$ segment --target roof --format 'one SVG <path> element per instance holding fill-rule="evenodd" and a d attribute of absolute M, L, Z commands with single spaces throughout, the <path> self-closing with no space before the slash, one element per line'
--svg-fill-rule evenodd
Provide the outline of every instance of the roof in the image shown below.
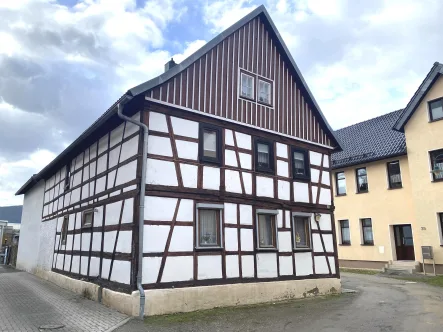
<path fill-rule="evenodd" d="M 341 142 L 342 151 L 338 152 L 332 154 L 332 168 L 336 169 L 369 162 L 387 158 L 406 154 L 406 143 L 404 133 L 393 130 L 393 126 L 402 114 L 403 110 L 398 110 L 393 112 L 340 129 L 335 132 Z"/>
<path fill-rule="evenodd" d="M 130 89 L 121 97 L 97 120 L 70 145 L 38 174 L 34 175 L 17 191 L 16 195 L 24 194 L 40 180 L 51 176 L 56 166 L 61 165 L 64 160 L 65 164 L 69 159 L 74 157 L 77 151 L 80 144 L 91 136 L 97 128 L 103 126 L 111 117 L 116 116 L 118 103 L 128 98 L 133 98 L 143 94 L 147 91 L 165 82 L 187 68 L 195 61 L 205 54 L 231 34 L 244 25 L 256 17 L 261 16 L 266 20 L 274 33 L 277 40 L 276 45 L 280 46 L 287 57 L 291 66 L 298 76 L 306 92 L 314 107 L 314 111 L 318 112 L 319 120 L 324 124 L 327 133 L 332 139 L 336 143 L 337 149 L 340 149 L 340 143 L 326 119 L 302 75 L 300 71 L 282 38 L 265 7 L 261 5 L 236 23 L 225 30 L 183 61 L 164 73 L 152 79 Z"/>
<path fill-rule="evenodd" d="M 427 75 L 405 108 L 403 112 L 394 125 L 393 128 L 398 131 L 404 132 L 404 127 L 409 120 L 420 103 L 424 97 L 428 92 L 436 80 L 443 72 L 443 63 L 435 62 L 429 73 Z"/>

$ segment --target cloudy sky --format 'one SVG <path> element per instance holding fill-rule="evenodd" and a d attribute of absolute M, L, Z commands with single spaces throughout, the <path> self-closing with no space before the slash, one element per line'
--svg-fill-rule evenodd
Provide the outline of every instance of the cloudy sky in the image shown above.
<path fill-rule="evenodd" d="M 232 0 L 207 1 L 196 0 L 0 0 L 0 144 L 0 206 L 22 203 L 22 197 L 15 197 L 14 192 L 33 174 L 40 170 L 68 145 L 128 89 L 161 73 L 165 62 L 172 56 L 179 62 L 213 37 L 262 3 L 266 6 L 327 118 L 335 129 L 404 107 L 435 61 L 443 61 L 443 24 L 442 20 L 443 2 L 439 0 L 410 1 L 406 0 L 368 1 L 348 0 L 267 0 L 260 1 Z"/>

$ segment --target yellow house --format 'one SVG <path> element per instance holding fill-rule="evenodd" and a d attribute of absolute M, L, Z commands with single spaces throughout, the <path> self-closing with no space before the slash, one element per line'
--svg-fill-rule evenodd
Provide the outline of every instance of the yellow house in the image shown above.
<path fill-rule="evenodd" d="M 443 65 L 436 62 L 404 110 L 396 111 L 335 131 L 342 144 L 343 150 L 332 155 L 335 214 L 339 249 L 340 266 L 358 268 L 383 268 L 388 264 L 396 266 L 410 263 L 412 268 L 422 261 L 422 246 L 431 246 L 438 274 L 443 274 L 443 120 L 443 89 Z M 432 260 L 426 260 L 426 272 L 432 272 Z"/>

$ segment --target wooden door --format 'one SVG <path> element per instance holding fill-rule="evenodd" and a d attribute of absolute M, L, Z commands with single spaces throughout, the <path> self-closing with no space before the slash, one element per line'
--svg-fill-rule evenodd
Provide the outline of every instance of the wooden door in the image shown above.
<path fill-rule="evenodd" d="M 414 246 L 411 225 L 394 225 L 394 231 L 396 248 L 397 260 L 415 260 Z"/>

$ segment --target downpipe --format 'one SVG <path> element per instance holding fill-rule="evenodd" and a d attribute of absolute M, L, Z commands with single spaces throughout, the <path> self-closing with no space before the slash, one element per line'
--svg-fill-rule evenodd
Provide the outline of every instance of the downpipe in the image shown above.
<path fill-rule="evenodd" d="M 125 104 L 133 98 L 129 96 L 125 96 L 127 97 L 118 103 L 118 108 L 117 113 L 120 118 L 124 120 L 134 124 L 140 127 L 143 131 L 142 163 L 141 168 L 142 168 L 140 188 L 139 211 L 139 241 L 138 262 L 137 283 L 137 287 L 139 291 L 140 295 L 140 303 L 139 318 L 143 319 L 144 315 L 145 299 L 145 293 L 142 284 L 143 251 L 144 215 L 145 188 L 146 184 L 146 177 L 147 149 L 149 129 L 144 123 L 135 120 L 123 114 L 123 109 Z"/>

